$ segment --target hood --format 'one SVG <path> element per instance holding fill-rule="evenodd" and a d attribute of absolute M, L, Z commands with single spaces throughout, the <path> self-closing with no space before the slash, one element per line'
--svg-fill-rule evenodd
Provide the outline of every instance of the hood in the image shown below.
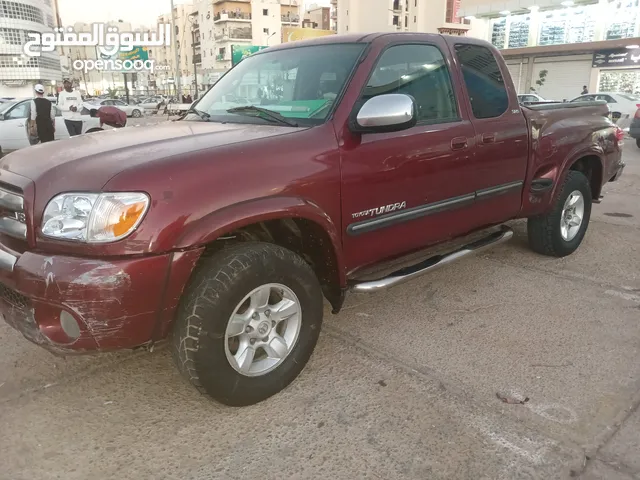
<path fill-rule="evenodd" d="M 59 192 L 71 189 L 99 190 L 114 176 L 125 169 L 174 156 L 183 157 L 191 152 L 295 132 L 302 129 L 285 126 L 178 121 L 145 127 L 129 127 L 87 134 L 63 140 L 37 145 L 13 152 L 0 160 L 0 168 L 33 180 L 41 189 L 54 186 Z"/>

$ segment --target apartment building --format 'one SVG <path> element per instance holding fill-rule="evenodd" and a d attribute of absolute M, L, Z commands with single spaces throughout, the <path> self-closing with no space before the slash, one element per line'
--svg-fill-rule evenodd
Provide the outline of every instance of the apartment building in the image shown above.
<path fill-rule="evenodd" d="M 23 46 L 28 40 L 27 33 L 32 32 L 48 33 L 57 26 L 55 6 L 52 0 L 9 0 L 1 2 L 0 9 L 0 96 L 20 97 L 33 95 L 33 85 L 40 83 L 48 86 L 53 92 L 57 82 L 61 80 L 60 62 L 57 52 L 43 52 L 40 57 L 27 57 L 23 51 Z"/>
<path fill-rule="evenodd" d="M 526 93 L 534 89 L 543 97 L 552 100 L 572 99 L 580 94 L 582 87 L 586 85 L 591 93 L 602 91 L 614 91 L 638 94 L 640 90 L 640 65 L 636 62 L 640 55 L 640 0 L 521 0 L 515 1 L 463 0 L 459 14 L 470 20 L 473 27 L 474 36 L 485 39 L 501 49 L 519 93 Z M 541 77 L 544 71 L 542 85 L 535 84 Z"/>
<path fill-rule="evenodd" d="M 453 35 L 467 35 L 471 27 L 470 22 L 458 15 L 459 4 L 460 0 L 335 0 L 331 3 L 335 8 L 338 33 L 344 34 L 348 33 L 387 32 L 400 31 L 441 33 Z"/>
<path fill-rule="evenodd" d="M 232 67 L 232 51 L 253 46 L 264 47 L 281 43 L 282 26 L 301 26 L 302 0 L 213 0 L 213 35 L 215 43 L 215 68 L 225 70 Z"/>
<path fill-rule="evenodd" d="M 330 0 L 330 29 L 336 31 L 338 30 L 337 25 L 338 12 L 337 8 L 338 0 Z"/>
<path fill-rule="evenodd" d="M 320 6 L 317 4 L 310 4 L 308 7 L 303 19 L 302 27 L 307 28 L 329 30 L 331 29 L 331 8 Z"/>
<path fill-rule="evenodd" d="M 161 90 L 171 90 L 177 83 L 176 75 L 179 74 L 181 86 L 189 90 L 194 83 L 194 56 L 196 61 L 196 69 L 200 66 L 197 62 L 202 60 L 202 52 L 200 26 L 198 19 L 199 12 L 194 4 L 187 3 L 175 5 L 173 14 L 175 23 L 174 37 L 171 46 L 164 46 L 157 48 L 153 51 L 153 57 L 157 65 L 168 66 L 169 70 L 156 73 L 155 78 L 155 87 Z M 172 20 L 170 12 L 158 17 L 157 24 L 170 24 Z M 179 64 L 176 68 L 176 49 L 178 57 Z"/>

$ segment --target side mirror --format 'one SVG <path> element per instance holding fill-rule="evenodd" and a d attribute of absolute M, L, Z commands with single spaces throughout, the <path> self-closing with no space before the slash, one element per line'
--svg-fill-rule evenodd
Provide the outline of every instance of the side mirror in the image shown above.
<path fill-rule="evenodd" d="M 360 133 L 373 133 L 392 132 L 404 130 L 415 126 L 417 122 L 417 108 L 415 100 L 410 95 L 400 94 L 387 94 L 374 97 L 365 102 L 359 110 L 354 120 L 350 122 L 350 129 L 355 132 Z"/>

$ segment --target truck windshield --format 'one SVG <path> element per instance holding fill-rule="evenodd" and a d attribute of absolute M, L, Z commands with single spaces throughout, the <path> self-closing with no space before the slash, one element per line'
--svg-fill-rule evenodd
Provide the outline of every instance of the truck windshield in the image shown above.
<path fill-rule="evenodd" d="M 259 109 L 267 110 L 301 125 L 314 125 L 323 123 L 329 114 L 332 106 L 342 91 L 365 46 L 365 44 L 319 45 L 286 49 L 261 53 L 245 58 L 234 68 L 220 79 L 196 105 L 195 109 L 208 115 L 207 120 L 243 123 L 273 122 L 276 117 L 262 114 Z M 185 116 L 185 120 L 203 118 L 203 116 Z"/>

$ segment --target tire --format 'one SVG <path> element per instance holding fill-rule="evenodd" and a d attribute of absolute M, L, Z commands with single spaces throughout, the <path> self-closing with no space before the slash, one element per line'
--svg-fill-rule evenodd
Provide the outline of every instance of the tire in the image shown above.
<path fill-rule="evenodd" d="M 141 117 L 141 113 L 140 110 L 136 109 L 132 111 L 132 117 L 135 118 L 139 118 Z"/>
<path fill-rule="evenodd" d="M 323 298 L 320 285 L 312 269 L 300 256 L 280 246 L 263 243 L 241 243 L 225 249 L 208 258 L 204 258 L 194 273 L 181 301 L 172 334 L 172 354 L 179 370 L 197 389 L 224 404 L 231 406 L 247 406 L 263 401 L 284 389 L 300 374 L 312 354 L 318 339 L 323 317 Z M 297 336 L 288 348 L 288 354 L 281 356 L 280 364 L 257 374 L 258 367 L 273 361 L 260 346 L 264 339 L 255 339 L 256 363 L 251 365 L 256 371 L 240 373 L 240 361 L 232 365 L 234 341 L 237 348 L 235 355 L 239 354 L 243 340 L 248 346 L 247 336 L 264 334 L 263 327 L 279 315 L 275 303 L 282 305 L 286 301 L 278 296 L 281 285 L 288 290 L 288 296 L 298 301 L 298 313 L 272 327 L 268 335 L 281 334 L 280 326 L 286 329 L 280 338 L 285 338 L 291 325 L 297 325 Z M 249 307 L 241 313 L 242 303 L 253 290 L 266 288 L 271 292 L 267 306 L 275 312 L 264 311 L 257 316 L 252 314 L 251 299 L 243 304 Z M 241 323 L 236 337 L 227 338 L 232 316 L 236 319 L 243 315 L 254 327 L 251 332 Z"/>
<path fill-rule="evenodd" d="M 545 255 L 559 257 L 563 257 L 571 254 L 579 247 L 587 231 L 592 207 L 592 195 L 589 180 L 579 171 L 569 171 L 551 211 L 547 214 L 528 219 L 528 237 L 530 246 L 533 251 Z M 572 226 L 569 236 L 563 236 L 562 224 L 563 212 L 570 196 L 574 199 L 581 196 L 583 204 L 581 221 L 576 231 Z M 574 206 L 579 205 L 579 199 Z"/>

